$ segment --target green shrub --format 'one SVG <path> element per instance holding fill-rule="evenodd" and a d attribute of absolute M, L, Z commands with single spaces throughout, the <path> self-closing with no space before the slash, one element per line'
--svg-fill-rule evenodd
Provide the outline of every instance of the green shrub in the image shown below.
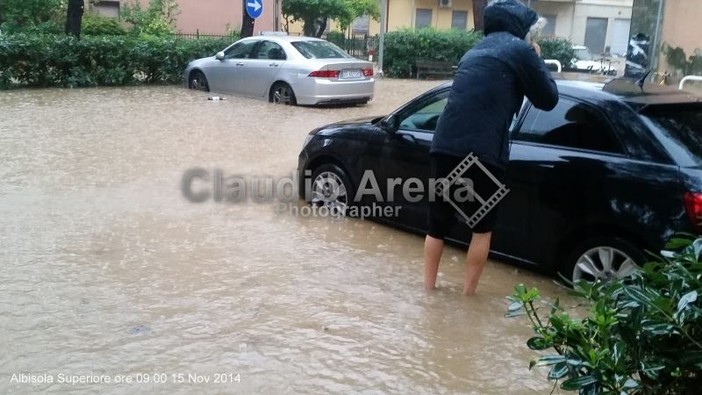
<path fill-rule="evenodd" d="M 569 40 L 557 38 L 551 39 L 543 39 L 538 41 L 541 48 L 542 56 L 543 59 L 554 59 L 560 62 L 564 70 L 570 69 L 572 61 L 575 57 L 575 52 L 573 48 L 573 45 Z"/>
<path fill-rule="evenodd" d="M 343 48 L 345 44 L 346 40 L 346 38 L 343 32 L 336 31 L 332 31 L 326 34 L 326 40 L 335 44 Z"/>
<path fill-rule="evenodd" d="M 66 0 L 0 0 L 0 30 L 4 33 L 34 32 L 37 33 L 62 33 L 64 30 L 64 25 L 66 18 Z"/>
<path fill-rule="evenodd" d="M 536 335 L 526 342 L 531 350 L 555 350 L 555 354 L 540 356 L 528 366 L 550 366 L 549 380 L 560 381 L 562 389 L 587 394 L 635 394 L 648 395 L 697 394 L 702 383 L 702 266 L 700 259 L 702 252 L 702 239 L 683 238 L 671 240 L 667 248 L 673 252 L 672 256 L 648 263 L 629 279 L 604 282 L 575 284 L 574 293 L 590 307 L 584 318 L 574 318 L 561 307 L 558 300 L 547 306 L 548 315 L 540 314 L 539 291 L 519 285 L 509 299 L 513 301 L 507 316 L 526 314 Z"/>
<path fill-rule="evenodd" d="M 440 31 L 435 29 L 428 28 L 424 29 L 407 29 L 398 31 L 388 32 L 385 36 L 384 69 L 385 74 L 391 77 L 404 78 L 412 76 L 414 72 L 414 67 L 416 59 L 425 59 L 447 61 L 457 63 L 463 55 L 477 43 L 482 37 L 481 33 L 471 31 L 453 30 Z"/>
<path fill-rule="evenodd" d="M 128 85 L 147 83 L 178 83 L 188 62 L 199 57 L 211 56 L 231 43 L 231 39 L 189 39 L 173 37 L 133 36 L 85 36 L 81 39 L 60 35 L 38 35 L 19 34 L 0 36 L 0 90 L 15 87 L 78 87 Z"/>
<path fill-rule="evenodd" d="M 82 20 L 82 35 L 123 35 L 127 34 L 127 30 L 121 25 L 117 19 L 102 17 L 98 15 L 92 15 L 86 14 Z"/>

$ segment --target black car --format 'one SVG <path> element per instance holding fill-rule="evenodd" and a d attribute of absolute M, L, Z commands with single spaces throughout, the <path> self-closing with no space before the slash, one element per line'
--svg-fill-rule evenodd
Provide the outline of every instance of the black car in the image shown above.
<path fill-rule="evenodd" d="M 675 232 L 700 233 L 702 223 L 702 99 L 661 86 L 640 86 L 624 80 L 615 80 L 608 85 L 559 80 L 560 101 L 551 112 L 537 110 L 527 100 L 512 125 L 510 135 L 511 155 L 505 184 L 509 190 L 499 208 L 498 223 L 493 235 L 492 252 L 495 257 L 532 266 L 576 280 L 625 276 L 648 259 L 647 251 L 657 253 Z M 447 83 L 428 91 L 387 116 L 332 124 L 311 131 L 299 157 L 301 195 L 313 204 L 341 208 L 376 204 L 402 208 L 390 216 L 374 211 L 377 219 L 418 233 L 426 230 L 427 194 L 420 199 L 400 193 L 405 185 L 385 182 L 389 179 L 407 180 L 415 176 L 427 183 L 429 168 L 429 149 L 437 121 L 446 103 L 451 84 Z M 470 239 L 470 227 L 461 224 L 451 234 L 450 241 L 466 245 Z M 368 169 L 375 175 L 380 194 L 364 193 L 359 202 L 354 199 L 359 188 L 369 191 Z M 331 191 L 336 183 L 341 187 Z"/>

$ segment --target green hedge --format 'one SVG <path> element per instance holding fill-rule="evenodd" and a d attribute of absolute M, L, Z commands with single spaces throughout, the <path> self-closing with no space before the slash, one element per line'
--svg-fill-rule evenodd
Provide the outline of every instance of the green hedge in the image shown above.
<path fill-rule="evenodd" d="M 441 31 L 429 28 L 423 29 L 408 29 L 390 32 L 385 35 L 384 70 L 385 74 L 391 77 L 402 78 L 411 77 L 414 73 L 414 67 L 416 59 L 425 59 L 447 61 L 457 63 L 467 50 L 473 47 L 482 37 L 481 33 L 470 31 L 455 30 Z"/>
<path fill-rule="evenodd" d="M 570 69 L 572 60 L 575 58 L 575 52 L 571 41 L 564 39 L 555 38 L 553 39 L 544 39 L 538 41 L 539 45 L 541 48 L 542 58 L 547 59 L 555 59 L 560 62 L 564 70 Z"/>
<path fill-rule="evenodd" d="M 145 83 L 178 83 L 188 62 L 197 58 L 211 56 L 231 43 L 236 37 L 225 39 L 191 39 L 172 37 L 138 36 L 85 36 L 79 40 L 61 35 L 38 35 L 17 34 L 13 35 L 0 35 L 0 90 L 16 87 L 81 87 L 131 85 Z"/>

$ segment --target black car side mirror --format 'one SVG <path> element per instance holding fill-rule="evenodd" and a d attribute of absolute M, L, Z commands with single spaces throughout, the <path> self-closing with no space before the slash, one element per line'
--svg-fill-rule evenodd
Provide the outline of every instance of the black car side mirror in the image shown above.
<path fill-rule="evenodd" d="M 221 61 L 224 60 L 225 56 L 224 52 L 220 51 L 221 52 L 216 53 L 215 57 L 216 59 Z"/>
<path fill-rule="evenodd" d="M 399 128 L 399 122 L 398 118 L 394 115 L 389 115 L 381 120 L 380 123 L 380 127 L 387 132 L 392 134 L 396 132 Z"/>

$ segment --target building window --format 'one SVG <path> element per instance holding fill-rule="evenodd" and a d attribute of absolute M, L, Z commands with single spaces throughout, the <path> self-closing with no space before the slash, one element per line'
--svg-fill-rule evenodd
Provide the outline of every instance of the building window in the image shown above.
<path fill-rule="evenodd" d="M 451 27 L 454 29 L 464 30 L 467 28 L 467 24 L 468 12 L 466 11 L 461 11 L 454 10 L 452 13 L 452 18 Z"/>
<path fill-rule="evenodd" d="M 106 17 L 119 18 L 120 14 L 120 1 L 101 1 L 93 5 L 95 13 L 101 16 Z"/>
<path fill-rule="evenodd" d="M 416 9 L 415 28 L 426 28 L 432 26 L 432 9 Z"/>
<path fill-rule="evenodd" d="M 556 33 L 555 32 L 557 16 L 555 15 L 543 15 L 543 18 L 545 18 L 547 22 L 545 26 L 543 28 L 541 32 L 541 34 L 545 37 L 554 37 Z"/>

